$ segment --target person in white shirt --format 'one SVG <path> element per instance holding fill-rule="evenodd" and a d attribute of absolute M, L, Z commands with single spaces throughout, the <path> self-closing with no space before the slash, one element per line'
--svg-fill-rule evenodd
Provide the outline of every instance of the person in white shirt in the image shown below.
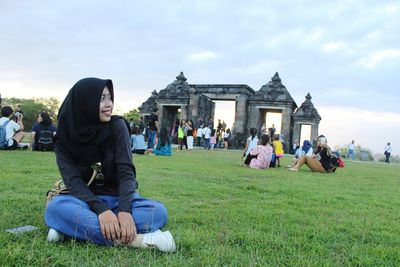
<path fill-rule="evenodd" d="M 229 139 L 231 135 L 231 132 L 229 128 L 228 128 L 224 134 L 223 136 L 224 146 L 225 149 L 228 149 L 228 145 Z"/>
<path fill-rule="evenodd" d="M 259 139 L 258 140 L 257 133 L 257 129 L 255 128 L 250 128 L 250 136 L 247 138 L 246 143 L 246 144 L 242 157 L 240 158 L 244 159 L 244 164 L 242 165 L 248 166 L 254 157 L 253 155 L 250 155 L 250 151 L 256 147 L 257 147 Z"/>
<path fill-rule="evenodd" d="M 207 125 L 204 129 L 203 127 L 204 143 L 204 149 L 210 149 L 210 142 L 211 134 L 211 130 Z"/>
<path fill-rule="evenodd" d="M 384 153 L 386 157 L 385 162 L 386 163 L 388 163 L 389 165 L 390 161 L 390 156 L 392 152 L 392 148 L 390 142 L 388 142 L 386 148 L 385 146 L 385 151 Z"/>
<path fill-rule="evenodd" d="M 15 114 L 15 115 L 17 122 L 16 122 L 12 120 L 11 119 L 13 115 L 14 111 L 10 106 L 5 106 L 1 108 L 1 113 L 2 117 L 0 119 L 0 124 L 1 126 L 5 126 L 5 133 L 6 131 L 5 137 L 6 141 L 3 148 L 2 149 L 10 150 L 17 149 L 19 144 L 22 140 L 24 136 L 24 126 L 22 120 L 23 116 L 22 113 Z"/>
<path fill-rule="evenodd" d="M 348 150 L 346 158 L 348 158 L 346 159 L 350 158 L 351 155 L 353 161 L 354 159 L 355 161 L 355 144 L 354 146 L 355 141 L 353 139 L 352 141 L 349 145 L 348 143 Z"/>
<path fill-rule="evenodd" d="M 197 130 L 197 146 L 200 147 L 201 147 L 201 141 L 203 133 L 203 124 L 201 124 Z"/>

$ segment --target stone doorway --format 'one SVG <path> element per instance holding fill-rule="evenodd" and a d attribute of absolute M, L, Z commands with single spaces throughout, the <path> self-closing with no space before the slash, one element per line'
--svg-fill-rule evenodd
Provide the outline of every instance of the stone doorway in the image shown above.
<path fill-rule="evenodd" d="M 181 106 L 179 105 L 166 105 L 162 106 L 162 116 L 161 127 L 167 127 L 170 131 L 173 126 L 176 119 L 181 119 L 180 116 Z"/>
<path fill-rule="evenodd" d="M 282 111 L 279 109 L 260 109 L 260 123 L 259 121 L 260 128 L 264 125 L 265 125 L 267 134 L 269 132 L 269 128 L 271 128 L 274 124 L 275 129 L 275 133 L 281 133 L 282 131 Z M 261 129 L 256 129 L 259 130 Z"/>
<path fill-rule="evenodd" d="M 304 140 L 306 140 L 310 141 L 311 139 L 311 125 L 307 124 L 301 124 L 300 129 L 300 146 L 302 146 Z"/>
<path fill-rule="evenodd" d="M 235 101 L 231 101 L 225 100 L 227 101 L 221 100 L 217 100 L 219 101 L 212 101 L 215 103 L 214 116 L 213 120 L 214 122 L 214 128 L 217 128 L 219 118 L 221 120 L 221 124 L 224 121 L 226 125 L 226 129 L 230 128 L 231 130 L 235 121 L 236 109 L 236 103 Z"/>
<path fill-rule="evenodd" d="M 273 111 L 267 111 L 266 114 L 265 118 L 265 122 L 267 129 L 272 127 L 273 126 L 274 126 L 276 130 L 275 133 L 280 135 L 282 127 L 282 112 L 280 112 L 275 110 Z"/>

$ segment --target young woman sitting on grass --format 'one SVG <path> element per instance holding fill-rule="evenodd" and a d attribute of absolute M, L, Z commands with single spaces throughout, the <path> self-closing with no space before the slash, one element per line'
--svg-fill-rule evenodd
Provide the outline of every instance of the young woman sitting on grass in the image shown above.
<path fill-rule="evenodd" d="M 135 168 L 132 163 L 131 142 L 128 127 L 125 120 L 118 116 L 112 116 L 114 98 L 112 81 L 93 78 L 86 78 L 77 82 L 69 92 L 59 111 L 56 147 L 56 161 L 60 172 L 66 186 L 70 190 L 70 194 L 56 196 L 49 203 L 45 212 L 45 222 L 50 228 L 47 240 L 51 242 L 61 241 L 65 236 L 102 245 L 121 245 L 139 248 L 154 247 L 165 252 L 175 251 L 175 244 L 171 233 L 159 231 L 167 224 L 167 211 L 163 204 L 149 199 L 141 198 L 136 190 L 138 187 Z M 94 180 L 91 184 L 87 185 L 92 175 L 91 165 L 101 162 L 103 175 Z"/>
<path fill-rule="evenodd" d="M 166 127 L 162 127 L 160 130 L 160 136 L 159 136 L 157 145 L 153 152 L 155 155 L 166 156 L 171 156 L 172 152 L 170 139 L 168 133 L 168 131 Z"/>
<path fill-rule="evenodd" d="M 32 150 L 39 151 L 47 150 L 48 151 L 53 151 L 54 149 L 53 142 L 54 138 L 53 138 L 56 133 L 56 127 L 52 124 L 52 120 L 50 116 L 47 112 L 41 112 L 38 117 L 37 122 L 33 126 L 31 133 L 30 142 Z M 49 143 L 50 144 L 44 144 L 43 145 L 42 140 L 38 140 L 41 138 L 42 131 L 47 133 L 46 138 Z"/>
<path fill-rule="evenodd" d="M 256 128 L 250 128 L 250 135 L 247 139 L 246 141 L 246 145 L 242 156 L 241 159 L 245 159 L 243 164 L 242 165 L 248 166 L 254 157 L 250 155 L 250 151 L 256 147 L 258 145 L 257 130 Z"/>
<path fill-rule="evenodd" d="M 132 126 L 131 142 L 132 148 L 131 146 L 132 152 L 132 153 L 136 154 L 140 154 L 143 155 L 147 150 L 147 146 L 145 143 L 144 135 L 141 132 L 138 126 L 134 126 L 133 128 Z"/>
<path fill-rule="evenodd" d="M 300 157 L 297 162 L 293 167 L 289 168 L 290 171 L 298 171 L 301 166 L 305 164 L 314 172 L 326 173 L 327 172 L 334 172 L 336 169 L 332 162 L 332 152 L 328 146 L 326 136 L 320 135 L 317 140 L 317 144 L 318 146 L 316 151 L 314 155 L 310 156 L 305 155 Z"/>
<path fill-rule="evenodd" d="M 269 142 L 270 137 L 266 134 L 262 134 L 260 138 L 260 143 L 258 146 L 251 150 L 249 155 L 253 157 L 250 162 L 249 166 L 250 168 L 261 169 L 269 168 L 270 163 L 271 161 L 273 149 L 270 145 Z"/>
<path fill-rule="evenodd" d="M 292 165 L 287 166 L 289 167 L 289 168 L 295 165 L 300 158 L 305 155 L 306 156 L 312 156 L 313 154 L 313 149 L 309 140 L 304 140 L 303 142 L 303 146 L 299 148 L 295 151 L 295 155 L 294 156 Z"/>

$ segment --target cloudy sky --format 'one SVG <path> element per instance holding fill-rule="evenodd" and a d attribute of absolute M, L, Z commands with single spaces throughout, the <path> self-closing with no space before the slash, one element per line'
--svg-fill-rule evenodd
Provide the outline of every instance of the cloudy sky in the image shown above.
<path fill-rule="evenodd" d="M 398 138 L 400 132 L 399 83 L 396 78 L 400 76 L 400 3 L 396 1 L 341 0 L 337 1 L 195 1 L 99 1 L 28 1 L 0 0 L 0 92 L 3 97 L 39 97 L 54 96 L 62 99 L 75 82 L 81 78 L 90 76 L 113 79 L 115 89 L 117 110 L 125 111 L 138 106 L 149 97 L 151 91 L 165 88 L 180 71 L 184 71 L 189 83 L 233 83 L 247 84 L 257 91 L 277 72 L 299 106 L 308 92 L 313 96 L 312 100 L 322 117 L 320 132 L 326 134 L 332 146 L 345 144 L 352 140 L 381 154 L 387 141 L 392 142 L 395 154 L 400 152 L 400 142 Z"/>

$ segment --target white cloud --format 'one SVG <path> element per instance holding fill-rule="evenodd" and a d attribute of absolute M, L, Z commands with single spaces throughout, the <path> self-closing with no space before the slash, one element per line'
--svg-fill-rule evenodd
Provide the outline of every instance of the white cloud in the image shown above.
<path fill-rule="evenodd" d="M 324 30 L 321 28 L 319 28 L 311 32 L 310 37 L 311 40 L 314 41 L 319 41 L 323 35 L 324 34 Z"/>
<path fill-rule="evenodd" d="M 323 45 L 322 50 L 326 52 L 343 51 L 348 53 L 352 53 L 355 51 L 348 46 L 345 42 L 341 41 L 336 41 L 338 42 L 325 43 L 327 44 Z"/>
<path fill-rule="evenodd" d="M 217 54 L 213 52 L 209 51 L 205 51 L 205 52 L 196 53 L 192 54 L 189 55 L 188 58 L 190 61 L 207 61 L 215 59 L 217 56 Z"/>
<path fill-rule="evenodd" d="M 375 52 L 368 56 L 363 58 L 357 62 L 357 64 L 370 68 L 374 67 L 379 64 L 385 61 L 392 60 L 394 60 L 400 58 L 400 49 L 387 49 L 376 52 Z"/>
<path fill-rule="evenodd" d="M 379 8 L 378 8 L 377 12 L 379 13 L 394 14 L 398 13 L 400 10 L 400 5 L 396 4 L 389 4 L 384 6 L 383 6 Z"/>

